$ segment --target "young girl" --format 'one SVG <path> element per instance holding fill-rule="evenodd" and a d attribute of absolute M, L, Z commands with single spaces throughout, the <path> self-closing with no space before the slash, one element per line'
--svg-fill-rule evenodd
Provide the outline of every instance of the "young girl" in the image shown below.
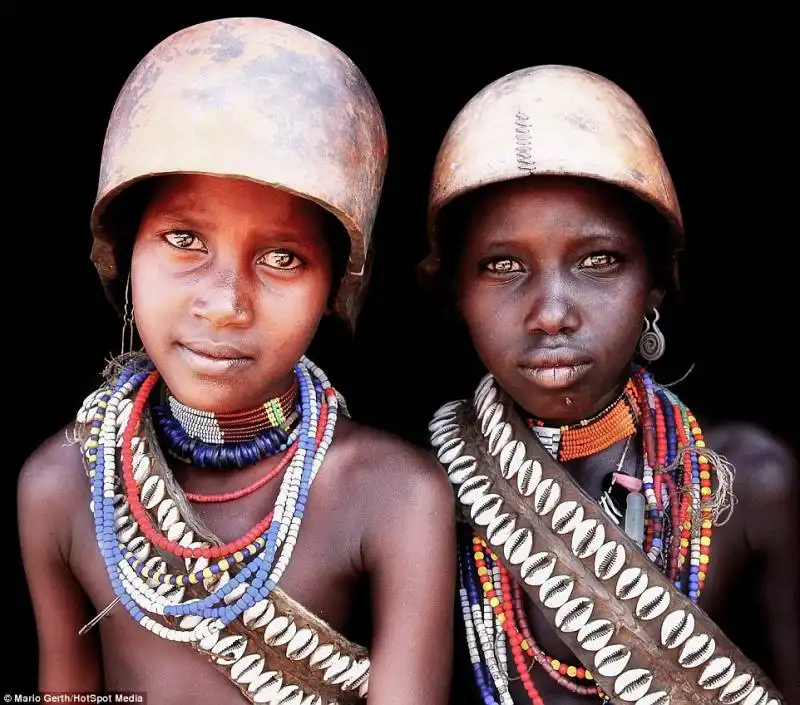
<path fill-rule="evenodd" d="M 788 560 L 779 537 L 797 522 L 797 475 L 790 454 L 771 437 L 745 425 L 707 433 L 674 392 L 656 382 L 646 366 L 664 354 L 665 340 L 658 325 L 662 299 L 676 281 L 676 258 L 684 243 L 683 221 L 673 185 L 648 121 L 628 94 L 603 77 L 573 67 L 543 66 L 511 73 L 481 90 L 455 118 L 436 158 L 429 211 L 432 252 L 423 268 L 454 301 L 487 374 L 471 399 L 444 405 L 430 424 L 431 441 L 449 474 L 464 521 L 459 528 L 460 599 L 464 630 L 458 634 L 453 703 L 583 703 L 598 698 L 649 705 L 683 702 L 777 703 L 781 690 L 789 702 L 798 701 L 797 561 Z M 752 637 L 735 647 L 725 635 L 737 621 L 749 624 Z M 779 689 L 747 657 L 756 654 Z"/>
<path fill-rule="evenodd" d="M 26 463 L 19 482 L 19 519 L 23 556 L 38 627 L 41 691 L 145 691 L 151 704 L 246 702 L 299 705 L 369 701 L 377 705 L 445 703 L 450 682 L 454 533 L 453 499 L 440 468 L 426 453 L 350 421 L 343 401 L 321 369 L 304 355 L 322 318 L 331 310 L 353 329 L 367 274 L 369 242 L 386 166 L 386 133 L 380 108 L 362 73 L 336 47 L 301 29 L 265 19 L 220 19 L 184 29 L 160 43 L 137 65 L 115 104 L 105 139 L 97 201 L 92 214 L 93 257 L 110 297 L 124 315 L 124 355 L 107 367 L 107 382 L 83 403 L 74 426 L 45 442 Z M 351 618 L 366 607 L 356 599 L 361 585 L 369 586 L 373 635 L 368 649 L 348 640 L 345 630 Z M 134 328 L 143 348 L 131 351 Z M 90 313 L 83 332 L 92 334 Z"/>

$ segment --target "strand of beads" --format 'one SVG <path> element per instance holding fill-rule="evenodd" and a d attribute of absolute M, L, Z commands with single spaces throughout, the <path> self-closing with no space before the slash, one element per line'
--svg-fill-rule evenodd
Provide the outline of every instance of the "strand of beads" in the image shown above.
<path fill-rule="evenodd" d="M 698 599 L 706 579 L 710 553 L 712 522 L 708 505 L 712 492 L 711 467 L 707 456 L 702 454 L 705 444 L 701 430 L 694 416 L 675 394 L 657 384 L 645 370 L 638 369 L 634 378 L 640 393 L 640 413 L 645 441 L 644 489 L 647 502 L 647 523 L 644 549 L 650 557 L 667 575 L 676 587 L 686 593 L 695 603 Z M 683 574 L 688 555 L 688 576 Z M 681 462 L 674 461 L 682 456 Z M 667 469 L 673 466 L 671 474 Z"/>
<path fill-rule="evenodd" d="M 309 489 L 331 442 L 336 418 L 336 396 L 320 369 L 309 362 L 312 371 L 323 378 L 319 391 L 330 406 L 328 423 L 318 450 L 315 437 L 319 410 L 312 402 L 316 390 L 309 370 L 304 366 L 298 366 L 300 393 L 303 403 L 303 413 L 296 463 L 292 463 L 297 471 L 292 473 L 292 466 L 279 490 L 272 524 L 267 535 L 267 545 L 259 556 L 211 595 L 196 602 L 184 605 L 169 605 L 164 609 L 167 616 L 197 615 L 218 620 L 225 626 L 239 616 L 247 608 L 269 596 L 285 570 L 296 542 L 305 508 Z M 234 603 L 224 606 L 215 606 L 226 596 L 238 588 L 244 581 L 250 581 L 247 589 Z"/>
<path fill-rule="evenodd" d="M 157 595 L 144 583 L 123 555 L 114 555 L 109 562 L 109 568 L 115 567 L 113 558 L 120 558 L 116 563 L 116 572 L 110 576 L 119 595 L 120 588 L 124 588 L 125 595 L 120 595 L 123 603 L 136 619 L 156 633 L 180 640 L 194 640 L 198 634 L 188 633 L 178 633 L 163 626 L 146 617 L 136 606 L 146 606 L 148 610 L 156 614 L 168 614 L 176 611 L 182 614 L 192 613 L 186 609 L 187 605 L 178 606 L 170 604 L 165 600 L 159 600 Z M 114 402 L 107 405 L 104 413 L 99 413 L 106 425 L 105 432 L 103 436 L 104 444 L 103 452 L 95 452 L 95 460 L 103 457 L 104 473 L 95 472 L 95 485 L 100 481 L 105 482 L 105 486 L 113 486 L 116 481 L 113 475 L 115 439 L 115 410 L 122 398 L 133 390 L 146 372 L 140 373 L 134 382 L 128 382 L 130 376 L 125 369 L 114 391 L 116 397 L 112 395 L 109 399 Z M 306 373 L 305 381 L 310 382 L 310 375 L 305 368 L 311 371 L 317 379 L 319 391 L 313 383 L 305 385 L 306 389 L 310 386 L 319 398 L 321 403 L 323 399 L 329 403 L 333 399 L 334 406 L 336 402 L 335 393 L 330 390 L 329 385 L 319 369 L 307 360 L 304 364 L 298 366 Z M 290 490 L 286 490 L 286 485 L 291 483 L 284 483 L 283 502 L 289 510 L 288 514 L 294 521 L 288 520 L 284 522 L 284 531 L 275 530 L 275 521 L 271 528 L 281 541 L 287 536 L 296 538 L 299 527 L 297 512 L 293 512 L 293 505 L 299 503 L 292 501 Z M 244 609 L 240 603 L 227 608 L 209 609 L 202 599 L 188 603 L 207 617 L 217 617 L 217 623 L 223 627 L 231 616 L 230 611 L 241 613 Z M 320 453 L 314 453 L 318 444 L 313 442 L 318 440 L 312 436 L 312 444 L 308 443 L 308 438 L 304 439 L 306 446 L 310 448 L 316 457 L 311 458 L 309 463 L 304 463 L 307 479 L 312 480 L 321 465 Z M 113 528 L 113 509 L 110 505 L 103 510 L 102 502 L 97 502 L 97 495 L 95 499 L 96 515 L 96 520 L 99 525 Z M 236 578 L 223 585 L 211 598 L 212 605 L 230 594 L 236 586 Z M 319 445 L 327 448 L 332 438 L 332 422 L 335 418 L 335 407 L 327 422 Z M 283 559 L 283 565 L 278 565 L 270 576 L 273 582 L 277 582 L 288 560 L 290 553 L 285 550 L 281 555 Z M 312 407 L 306 416 L 310 417 L 307 426 L 312 430 L 315 424 L 316 409 Z M 118 553 L 121 546 L 113 546 L 109 549 L 105 542 L 101 542 L 101 549 L 111 554 Z M 256 553 L 262 544 L 258 542 L 245 548 L 246 552 Z M 241 584 L 244 575 L 252 575 L 252 570 L 245 569 L 236 576 Z M 302 499 L 300 512 L 305 506 L 305 498 L 307 489 L 304 494 L 298 493 L 297 497 Z M 106 497 L 108 503 L 113 502 L 113 490 L 106 492 L 111 494 L 111 498 Z M 263 551 L 256 558 L 263 558 L 263 554 L 267 551 Z M 203 571 L 203 577 L 208 577 L 209 572 Z M 164 579 L 170 585 L 174 579 Z M 294 542 L 291 539 L 288 543 L 290 549 Z M 303 486 L 302 481 L 292 484 Z M 109 476 L 102 480 L 100 475 Z M 306 482 L 306 487 L 310 486 L 310 482 Z M 307 402 L 304 408 L 309 409 Z M 98 412 L 102 406 L 98 404 Z M 222 568 L 229 567 L 226 563 Z M 274 537 L 267 536 L 267 540 Z M 196 556 L 194 550 L 191 555 Z M 244 597 L 248 596 L 246 590 Z M 98 535 L 102 535 L 99 530 Z"/>
<path fill-rule="evenodd" d="M 249 485 L 241 489 L 225 493 L 207 494 L 184 492 L 185 496 L 190 502 L 205 503 L 221 503 L 235 500 L 252 494 L 278 476 L 286 469 L 297 448 L 296 440 L 289 448 L 287 452 L 275 467 L 263 476 Z M 324 406 L 322 411 L 327 415 L 327 406 Z M 323 427 L 325 422 L 321 421 L 320 426 Z"/>
<path fill-rule="evenodd" d="M 479 602 L 479 598 L 474 580 L 470 580 L 469 567 L 469 553 L 465 556 L 459 551 L 459 593 L 469 655 L 475 678 L 484 705 L 499 705 L 493 694 L 492 684 L 492 677 L 487 665 L 485 666 L 481 656 L 481 649 L 478 642 L 479 638 L 473 613 Z"/>

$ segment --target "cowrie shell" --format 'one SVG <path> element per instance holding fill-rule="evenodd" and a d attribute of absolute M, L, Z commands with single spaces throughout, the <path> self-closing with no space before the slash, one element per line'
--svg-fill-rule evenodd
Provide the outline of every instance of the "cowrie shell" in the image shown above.
<path fill-rule="evenodd" d="M 494 429 L 502 420 L 504 409 L 502 403 L 497 402 L 487 407 L 487 408 L 481 418 L 481 431 L 484 436 L 488 437 Z"/>
<path fill-rule="evenodd" d="M 327 667 L 337 655 L 334 646 L 331 644 L 327 643 L 319 646 L 314 652 L 309 659 L 310 665 L 316 668 L 323 669 Z"/>
<path fill-rule="evenodd" d="M 720 688 L 725 685 L 732 679 L 735 672 L 735 666 L 730 658 L 722 656 L 711 660 L 704 668 L 698 680 L 698 684 L 705 690 L 714 690 Z"/>
<path fill-rule="evenodd" d="M 661 632 L 661 641 L 662 645 L 669 649 L 676 648 L 685 642 L 693 632 L 695 624 L 695 619 L 692 613 L 681 610 L 677 610 L 666 616 L 662 623 Z"/>
<path fill-rule="evenodd" d="M 644 620 L 651 620 L 663 614 L 668 608 L 670 601 L 670 595 L 662 586 L 652 586 L 644 591 L 638 600 L 635 611 L 636 616 Z"/>
<path fill-rule="evenodd" d="M 317 647 L 319 643 L 319 638 L 316 633 L 306 627 L 298 629 L 291 639 L 286 649 L 287 655 L 291 660 L 302 660 L 313 652 Z"/>
<path fill-rule="evenodd" d="M 599 619 L 588 623 L 578 631 L 577 638 L 582 648 L 588 651 L 597 651 L 606 646 L 613 635 L 614 631 L 614 626 L 609 620 L 603 619 Z"/>
<path fill-rule="evenodd" d="M 685 668 L 694 668 L 706 662 L 713 654 L 716 646 L 714 638 L 707 634 L 698 634 L 688 639 L 683 648 L 678 660 L 679 664 Z"/>
<path fill-rule="evenodd" d="M 217 657 L 216 662 L 221 665 L 229 666 L 237 661 L 243 656 L 247 646 L 247 638 L 241 635 L 235 635 L 222 638 L 215 644 L 211 650 Z"/>
<path fill-rule="evenodd" d="M 470 505 L 474 503 L 476 499 L 486 494 L 492 483 L 486 475 L 475 475 L 463 483 L 459 488 L 457 494 L 460 501 L 466 505 Z"/>
<path fill-rule="evenodd" d="M 594 605 L 591 599 L 584 597 L 579 597 L 567 602 L 558 609 L 554 618 L 554 623 L 557 628 L 563 632 L 568 633 L 577 631 L 586 624 L 591 616 Z"/>
<path fill-rule="evenodd" d="M 429 433 L 432 435 L 445 426 L 448 426 L 456 423 L 456 413 L 450 413 L 443 416 L 434 416 L 428 425 Z"/>
<path fill-rule="evenodd" d="M 440 462 L 444 465 L 448 465 L 460 456 L 465 446 L 464 441 L 459 438 L 454 438 L 443 443 L 439 448 L 437 452 L 437 456 Z"/>
<path fill-rule="evenodd" d="M 505 479 L 509 480 L 517 473 L 525 458 L 525 445 L 520 441 L 511 441 L 504 446 L 500 453 L 500 465 L 502 474 Z"/>
<path fill-rule="evenodd" d="M 479 418 L 484 414 L 488 407 L 496 401 L 498 397 L 498 393 L 496 389 L 493 385 L 490 385 L 481 392 L 476 394 L 474 404 L 474 408 Z"/>
<path fill-rule="evenodd" d="M 625 550 L 623 546 L 615 541 L 610 541 L 599 548 L 595 556 L 594 572 L 597 577 L 603 580 L 610 579 L 620 571 L 624 565 L 626 557 Z"/>
<path fill-rule="evenodd" d="M 161 502 L 165 495 L 165 488 L 163 479 L 156 475 L 148 478 L 144 483 L 141 490 L 141 503 L 148 509 L 152 509 Z"/>
<path fill-rule="evenodd" d="M 513 565 L 519 565 L 529 557 L 533 544 L 533 536 L 530 530 L 526 528 L 519 528 L 508 539 L 505 543 L 504 550 L 504 554 L 507 560 Z"/>
<path fill-rule="evenodd" d="M 296 628 L 294 624 L 288 617 L 281 615 L 272 620 L 266 627 L 264 631 L 264 640 L 267 644 L 274 645 L 278 644 L 279 640 L 283 640 L 287 641 L 293 637 L 296 632 Z M 288 639 L 284 638 L 288 635 Z"/>
<path fill-rule="evenodd" d="M 569 598 L 574 587 L 574 580 L 571 576 L 563 575 L 556 575 L 545 581 L 540 588 L 539 595 L 541 601 L 545 607 L 552 608 L 558 608 L 565 604 Z"/>
<path fill-rule="evenodd" d="M 552 520 L 552 528 L 559 534 L 566 534 L 572 532 L 578 525 L 582 521 L 584 512 L 583 507 L 574 501 L 567 501 L 558 505 L 553 513 Z"/>
<path fill-rule="evenodd" d="M 534 508 L 537 514 L 542 516 L 546 515 L 555 508 L 560 499 L 561 493 L 561 489 L 557 482 L 552 479 L 545 479 L 539 483 L 536 487 L 534 495 Z"/>
<path fill-rule="evenodd" d="M 230 674 L 232 679 L 242 684 L 249 684 L 256 676 L 260 674 L 264 664 L 264 658 L 258 654 L 250 654 L 239 659 L 231 668 Z"/>
<path fill-rule="evenodd" d="M 755 687 L 745 699 L 743 705 L 765 705 L 768 697 L 766 690 L 761 685 L 756 685 Z"/>
<path fill-rule="evenodd" d="M 607 677 L 615 677 L 621 674 L 625 669 L 631 657 L 631 650 L 626 646 L 617 644 L 604 647 L 597 652 L 594 660 L 595 668 L 600 675 Z"/>
<path fill-rule="evenodd" d="M 536 586 L 540 586 L 552 575 L 556 562 L 556 558 L 548 552 L 544 551 L 533 554 L 523 562 L 520 571 L 524 582 L 529 585 Z"/>
<path fill-rule="evenodd" d="M 277 671 L 268 671 L 253 679 L 248 687 L 248 692 L 253 694 L 253 701 L 259 703 L 270 703 L 280 690 L 283 682 L 282 676 Z"/>
<path fill-rule="evenodd" d="M 616 590 L 616 596 L 622 600 L 640 597 L 647 587 L 648 578 L 645 572 L 639 567 L 633 567 L 625 570 L 621 573 L 617 581 Z"/>
<path fill-rule="evenodd" d="M 455 438 L 459 435 L 459 425 L 454 422 L 443 425 L 433 432 L 430 437 L 431 445 L 435 448 L 437 448 L 446 442 Z"/>
<path fill-rule="evenodd" d="M 586 558 L 592 555 L 602 546 L 605 539 L 605 529 L 603 525 L 598 523 L 597 519 L 586 519 L 579 524 L 573 531 L 572 542 L 571 546 L 573 554 L 580 558 Z"/>
<path fill-rule="evenodd" d="M 627 670 L 619 676 L 618 676 L 614 684 L 614 693 L 621 699 L 627 702 L 636 701 L 646 694 L 654 678 L 648 669 L 638 668 Z"/>
<path fill-rule="evenodd" d="M 447 470 L 449 479 L 453 485 L 460 485 L 468 479 L 476 472 L 477 466 L 477 462 L 475 457 L 468 455 L 463 455 L 451 462 Z"/>
<path fill-rule="evenodd" d="M 505 445 L 512 439 L 512 429 L 510 424 L 505 422 L 498 424 L 491 432 L 489 438 L 488 447 L 489 451 L 492 456 L 497 456 Z"/>
<path fill-rule="evenodd" d="M 516 520 L 513 514 L 505 513 L 500 515 L 489 524 L 487 528 L 487 537 L 492 545 L 497 546 L 503 545 L 509 538 L 516 527 Z"/>
<path fill-rule="evenodd" d="M 487 526 L 497 517 L 503 502 L 502 498 L 496 494 L 485 494 L 474 502 L 471 508 L 470 513 L 473 520 L 478 524 L 482 526 Z"/>
<path fill-rule="evenodd" d="M 718 698 L 723 705 L 727 705 L 740 702 L 755 689 L 755 679 L 750 673 L 742 673 L 732 678 L 719 694 Z"/>
<path fill-rule="evenodd" d="M 533 494 L 539 484 L 541 476 L 541 464 L 536 460 L 528 459 L 523 462 L 518 469 L 517 474 L 517 488 L 521 495 L 527 497 Z"/>

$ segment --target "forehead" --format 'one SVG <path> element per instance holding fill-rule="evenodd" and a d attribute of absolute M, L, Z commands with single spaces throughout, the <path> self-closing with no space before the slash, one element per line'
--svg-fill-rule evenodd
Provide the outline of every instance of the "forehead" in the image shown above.
<path fill-rule="evenodd" d="M 628 195 L 616 187 L 594 180 L 569 177 L 530 177 L 507 182 L 488 187 L 478 194 L 468 220 L 469 230 L 506 229 L 520 226 L 535 227 L 555 227 L 575 229 L 605 227 L 612 230 L 635 231 L 634 215 Z"/>
<path fill-rule="evenodd" d="M 294 222 L 305 224 L 319 221 L 321 208 L 308 200 L 277 188 L 240 178 L 197 174 L 183 174 L 161 177 L 154 182 L 152 195 L 146 208 L 145 217 L 151 217 L 168 213 L 173 214 L 223 217 L 244 220 Z"/>

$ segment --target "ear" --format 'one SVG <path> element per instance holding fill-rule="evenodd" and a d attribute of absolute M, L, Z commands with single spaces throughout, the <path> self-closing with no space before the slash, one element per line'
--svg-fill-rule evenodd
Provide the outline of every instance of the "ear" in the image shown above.
<path fill-rule="evenodd" d="M 663 289 L 657 288 L 652 288 L 648 294 L 646 308 L 647 313 L 651 313 L 656 308 L 660 307 L 667 292 Z"/>

